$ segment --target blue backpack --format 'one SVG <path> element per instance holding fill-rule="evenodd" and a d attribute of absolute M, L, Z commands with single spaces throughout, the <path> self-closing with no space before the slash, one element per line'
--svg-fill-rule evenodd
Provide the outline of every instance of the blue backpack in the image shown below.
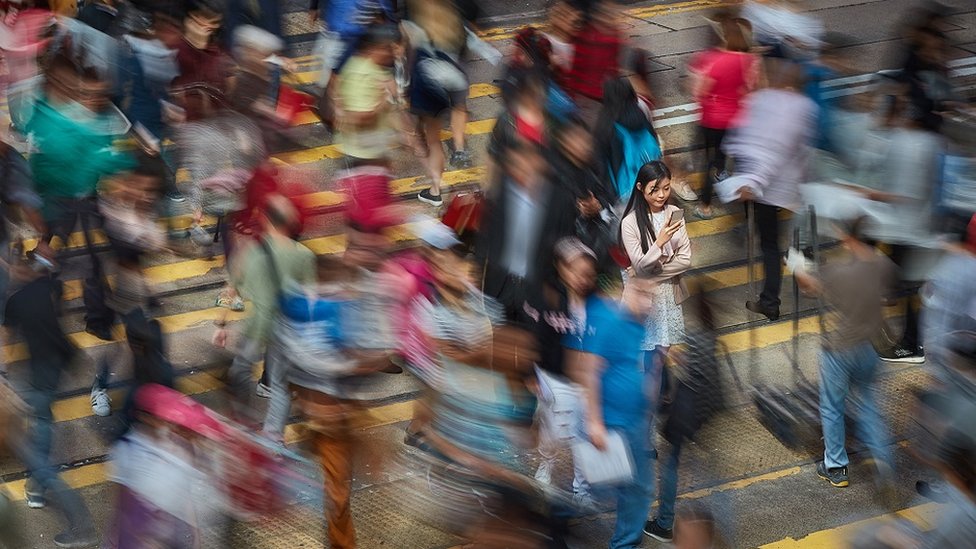
<path fill-rule="evenodd" d="M 648 128 L 642 128 L 634 130 L 627 129 L 618 123 L 615 127 L 616 135 L 621 145 L 622 153 L 622 162 L 615 173 L 610 165 L 609 170 L 619 200 L 624 201 L 629 200 L 637 174 L 641 167 L 648 162 L 660 159 L 662 155 L 660 147 L 654 136 Z"/>

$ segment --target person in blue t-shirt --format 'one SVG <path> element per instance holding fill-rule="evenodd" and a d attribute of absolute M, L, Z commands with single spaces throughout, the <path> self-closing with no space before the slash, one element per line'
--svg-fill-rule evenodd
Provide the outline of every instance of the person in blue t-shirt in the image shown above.
<path fill-rule="evenodd" d="M 616 487 L 617 515 L 614 532 L 609 545 L 610 549 L 637 548 L 642 540 L 642 531 L 653 496 L 653 471 L 647 448 L 650 413 L 650 401 L 647 395 L 644 372 L 640 367 L 641 345 L 644 334 L 644 321 L 650 301 L 638 285 L 628 285 L 619 304 L 604 295 L 593 294 L 586 303 L 586 325 L 582 336 L 568 335 L 563 345 L 567 348 L 567 367 L 571 377 L 583 387 L 586 436 L 597 449 L 606 450 L 609 431 L 617 431 L 628 444 L 634 462 L 634 476 L 629 483 Z"/>

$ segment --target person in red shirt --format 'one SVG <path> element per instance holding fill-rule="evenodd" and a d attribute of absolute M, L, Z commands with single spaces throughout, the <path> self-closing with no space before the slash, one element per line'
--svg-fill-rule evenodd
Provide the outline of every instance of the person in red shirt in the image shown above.
<path fill-rule="evenodd" d="M 715 24 L 720 40 L 719 45 L 699 53 L 692 60 L 689 67 L 691 75 L 691 91 L 701 109 L 700 125 L 708 169 L 701 195 L 701 205 L 694 209 L 695 216 L 709 220 L 713 214 L 711 204 L 714 185 L 725 169 L 726 157 L 721 148 L 726 132 L 737 125 L 743 99 L 756 85 L 759 78 L 760 65 L 756 56 L 750 52 L 749 25 L 747 21 L 727 15 L 719 18 Z"/>
<path fill-rule="evenodd" d="M 590 127 L 594 126 L 603 98 L 603 86 L 606 81 L 617 76 L 619 69 L 619 59 L 624 43 L 620 30 L 619 18 L 620 14 L 619 7 L 614 0 L 598 0 L 592 7 L 588 15 L 587 22 L 574 38 L 573 62 L 566 83 L 567 89 L 578 103 L 584 119 Z"/>
<path fill-rule="evenodd" d="M 173 81 L 174 94 L 183 109 L 187 121 L 203 119 L 214 111 L 226 92 L 228 71 L 227 58 L 215 43 L 214 36 L 221 26 L 223 18 L 221 5 L 218 0 L 193 0 L 184 21 L 184 34 L 177 46 L 177 62 L 180 73 Z"/>

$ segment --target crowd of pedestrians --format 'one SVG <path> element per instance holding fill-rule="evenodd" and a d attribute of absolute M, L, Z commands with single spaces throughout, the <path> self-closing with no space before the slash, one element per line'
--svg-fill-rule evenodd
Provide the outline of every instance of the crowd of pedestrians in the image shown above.
<path fill-rule="evenodd" d="M 11 335 L 25 341 L 30 362 L 24 384 L 0 382 L 0 445 L 27 468 L 26 503 L 33 509 L 54 503 L 68 526 L 52 540 L 58 547 L 196 547 L 209 527 L 221 529 L 231 547 L 236 524 L 281 508 L 285 459 L 319 470 L 330 547 L 355 548 L 353 473 L 371 406 L 395 375 L 411 376 L 421 391 L 402 446 L 430 508 L 415 512 L 477 547 L 571 547 L 579 516 L 616 510 L 609 548 L 637 548 L 647 537 L 685 549 L 706 549 L 721 544 L 721 529 L 705 505 L 676 503 L 682 447 L 729 403 L 712 297 L 690 277 L 696 250 L 685 219 L 745 211 L 747 231 L 757 233 L 763 276 L 762 292 L 742 304 L 742 318 L 779 320 L 784 272 L 830 313 L 819 359 L 819 419 L 825 447 L 815 473 L 837 488 L 851 484 L 844 421 L 851 415 L 876 464 L 879 491 L 898 482 L 888 429 L 876 399 L 880 361 L 924 363 L 936 381 L 919 400 L 917 452 L 946 480 L 926 491 L 950 501 L 953 520 L 928 532 L 897 529 L 915 547 L 972 547 L 976 536 L 976 435 L 971 424 L 976 366 L 976 229 L 973 144 L 957 126 L 973 125 L 972 105 L 953 91 L 944 16 L 938 7 L 917 13 L 908 25 L 897 71 L 872 76 L 861 93 L 844 97 L 822 93 L 826 77 L 850 74 L 838 37 L 788 1 L 753 1 L 709 15 L 715 44 L 692 57 L 686 69 L 688 90 L 698 105 L 703 185 L 696 191 L 655 128 L 656 99 L 646 52 L 623 32 L 623 8 L 614 0 L 553 0 L 542 24 L 516 31 L 507 57 L 479 38 L 477 1 L 313 0 L 308 16 L 323 29 L 314 48 L 318 78 L 302 90 L 292 85 L 279 3 L 208 0 L 94 0 L 82 6 L 40 1 L 7 6 L 0 34 L 10 126 L 0 144 L 0 197 L 2 204 L 0 314 Z M 53 408 L 80 352 L 62 324 L 67 273 L 81 272 L 86 337 L 116 344 L 98 363 L 90 395 L 94 415 L 121 417 L 109 465 L 118 496 L 110 525 L 97 530 L 83 499 L 60 478 L 51 455 L 56 432 Z M 145 269 L 161 255 L 220 256 L 229 276 L 217 296 L 213 346 L 231 351 L 222 416 L 180 394 L 169 353 L 181 336 L 165 336 L 159 318 L 162 305 Z M 311 223 L 306 186 L 270 156 L 296 146 L 295 108 L 315 113 L 340 153 L 332 178 L 346 193 L 342 254 L 318 256 L 301 241 Z M 449 197 L 444 171 L 471 169 L 479 155 L 468 140 L 469 60 L 476 55 L 499 66 L 502 106 L 490 136 L 479 193 Z M 390 193 L 400 146 L 423 164 L 418 201 L 462 215 L 447 224 L 436 215 L 410 219 L 415 246 L 397 250 L 391 234 L 406 218 Z M 0 501 L 0 546 L 21 547 L 22 540 Z M 287 426 L 295 414 L 302 419 L 306 451 L 295 454 Z M 108 390 L 131 363 L 124 406 L 113 404 Z M 789 227 L 802 227 L 803 241 L 789 251 L 782 245 Z M 175 231 L 173 211 L 188 210 L 189 227 Z M 886 311 L 898 306 L 903 321 L 897 335 Z M 818 237 L 831 241 L 830 258 L 821 260 Z M 864 534 L 865 548 L 891 534 Z"/>

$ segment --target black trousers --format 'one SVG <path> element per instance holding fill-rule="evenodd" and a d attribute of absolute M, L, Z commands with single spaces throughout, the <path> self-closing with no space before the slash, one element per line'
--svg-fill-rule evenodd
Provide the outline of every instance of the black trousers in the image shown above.
<path fill-rule="evenodd" d="M 759 238 L 764 272 L 764 283 L 759 299 L 760 306 L 764 308 L 778 308 L 781 302 L 780 297 L 782 282 L 782 253 L 780 249 L 780 232 L 779 207 L 753 202 L 754 208 L 755 223 Z"/>
<path fill-rule="evenodd" d="M 67 247 L 67 239 L 76 226 L 80 226 L 85 240 L 87 269 L 83 284 L 83 299 L 85 307 L 85 319 L 88 326 L 111 326 L 114 322 L 114 314 L 105 302 L 108 286 L 102 266 L 94 248 L 91 231 L 102 227 L 103 221 L 95 197 L 72 198 L 50 197 L 48 201 L 47 219 L 48 233 L 44 239 L 49 242 L 56 235 Z"/>
<path fill-rule="evenodd" d="M 700 127 L 704 148 L 706 160 L 706 175 L 700 198 L 703 205 L 707 206 L 711 206 L 714 185 L 716 181 L 716 175 L 724 170 L 727 162 L 727 158 L 721 147 L 722 143 L 727 132 L 725 129 L 719 129 Z"/>

